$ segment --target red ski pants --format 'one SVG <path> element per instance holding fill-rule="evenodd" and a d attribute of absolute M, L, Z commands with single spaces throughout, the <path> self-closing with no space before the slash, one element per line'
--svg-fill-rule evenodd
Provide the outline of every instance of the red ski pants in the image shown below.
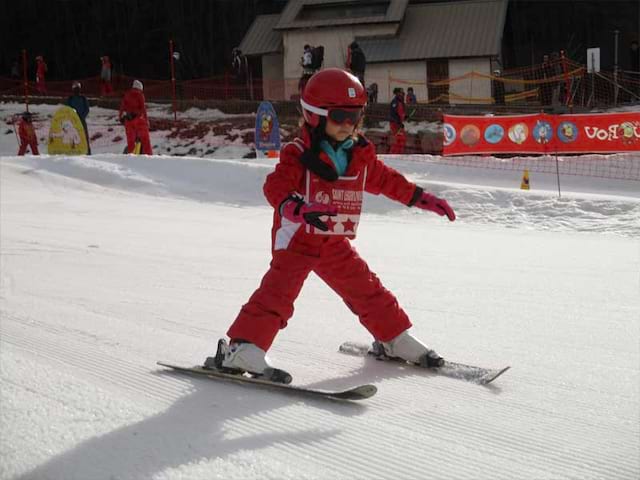
<path fill-rule="evenodd" d="M 395 123 L 391 121 L 390 125 L 391 131 L 391 139 L 390 154 L 403 154 L 405 149 L 406 139 L 406 134 L 405 130 Z"/>
<path fill-rule="evenodd" d="M 113 93 L 113 89 L 112 85 L 110 81 L 101 81 L 101 96 L 111 95 L 109 94 Z"/>
<path fill-rule="evenodd" d="M 25 155 L 28 146 L 30 148 L 32 155 L 39 155 L 39 153 L 37 141 L 33 140 L 35 141 L 30 142 L 26 141 L 21 141 L 19 148 L 18 155 L 21 156 Z"/>
<path fill-rule="evenodd" d="M 150 142 L 149 132 L 147 120 L 140 117 L 138 117 L 125 123 L 125 128 L 126 132 L 128 153 L 134 153 L 136 138 L 140 139 L 141 145 L 140 153 L 143 154 L 152 155 L 152 148 Z"/>
<path fill-rule="evenodd" d="M 44 79 L 37 77 L 36 80 L 36 90 L 38 93 L 43 95 L 47 94 L 47 89 L 46 82 Z"/>
<path fill-rule="evenodd" d="M 238 316 L 227 332 L 229 338 L 246 340 L 267 351 L 270 347 L 279 329 L 285 328 L 294 311 L 294 303 L 309 273 L 313 271 L 343 299 L 347 305 L 359 318 L 362 325 L 379 341 L 389 341 L 412 326 L 407 315 L 399 305 L 394 295 L 383 286 L 377 276 L 371 271 L 366 263 L 356 252 L 347 239 L 336 242 L 328 242 L 321 248 L 319 256 L 311 256 L 287 250 L 274 251 L 270 268 L 263 278 L 260 286 L 242 308 Z"/>

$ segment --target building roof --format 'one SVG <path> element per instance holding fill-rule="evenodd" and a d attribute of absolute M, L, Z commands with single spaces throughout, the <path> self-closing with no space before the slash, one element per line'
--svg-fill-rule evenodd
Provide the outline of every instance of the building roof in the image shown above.
<path fill-rule="evenodd" d="M 244 55 L 261 55 L 282 52 L 282 34 L 274 29 L 280 17 L 280 14 L 272 14 L 270 15 L 260 15 L 255 18 L 248 30 L 239 46 L 239 48 Z"/>
<path fill-rule="evenodd" d="M 407 6 L 408 0 L 391 0 L 385 18 L 402 20 L 401 27 L 396 37 L 358 38 L 358 42 L 365 53 L 368 63 L 416 60 L 431 58 L 445 58 L 491 56 L 499 55 L 506 16 L 508 0 L 475 0 L 411 5 Z M 292 0 L 281 14 L 261 15 L 256 17 L 239 46 L 244 55 L 262 55 L 283 52 L 282 29 L 299 28 L 300 22 L 295 19 L 303 4 L 328 4 L 332 5 L 349 0 Z M 353 24 L 364 19 L 371 23 L 371 17 L 324 20 L 323 26 Z M 303 22 L 306 27 L 310 28 L 309 24 Z M 398 17 L 400 10 L 403 14 Z"/>
<path fill-rule="evenodd" d="M 351 0 L 290 0 L 285 7 L 275 28 L 281 30 L 346 25 L 384 23 L 398 23 L 402 21 L 409 0 L 370 0 L 366 2 Z M 355 13 L 351 15 L 347 12 L 350 6 L 355 6 L 363 8 L 384 4 L 389 4 L 384 14 L 359 15 Z M 333 8 L 343 12 L 347 9 L 345 14 L 336 16 L 328 15 L 324 18 L 304 18 L 304 10 L 323 10 L 327 12 Z"/>
<path fill-rule="evenodd" d="M 388 38 L 358 38 L 358 42 L 364 52 L 369 63 L 438 58 L 493 56 L 499 55 L 506 16 L 508 0 L 473 0 L 467 1 L 418 5 L 410 5 L 407 9 L 401 29 L 396 37 Z"/>

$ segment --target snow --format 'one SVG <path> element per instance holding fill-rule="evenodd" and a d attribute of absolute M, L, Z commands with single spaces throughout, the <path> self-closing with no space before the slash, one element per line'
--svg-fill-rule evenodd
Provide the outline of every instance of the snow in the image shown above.
<path fill-rule="evenodd" d="M 150 138 L 154 153 L 164 153 L 176 156 L 187 155 L 197 155 L 210 158 L 241 158 L 251 152 L 252 148 L 239 141 L 230 142 L 226 135 L 215 135 L 211 130 L 201 138 L 171 138 L 171 129 L 163 130 L 151 130 Z M 126 137 L 123 126 L 118 122 L 118 110 L 92 106 L 87 121 L 91 143 L 92 153 L 106 153 L 123 152 L 126 146 Z M 0 153 L 16 154 L 18 147 L 15 130 L 12 124 L 13 119 L 25 110 L 24 104 L 12 102 L 0 102 L 0 119 L 5 125 L 0 134 Z M 30 110 L 34 115 L 34 125 L 39 142 L 40 153 L 46 153 L 50 120 L 55 112 L 60 108 L 61 104 L 39 104 L 30 106 Z M 247 119 L 250 123 L 254 122 L 255 114 L 226 114 L 216 109 L 203 109 L 191 108 L 179 115 L 180 120 L 195 123 L 202 121 L 222 121 L 230 119 Z M 155 120 L 163 120 L 168 129 L 172 124 L 173 114 L 170 105 L 164 105 L 151 103 L 147 105 L 149 117 Z M 226 134 L 234 136 L 246 133 L 246 130 L 230 129 Z"/>
<path fill-rule="evenodd" d="M 375 383 L 379 394 L 358 404 L 323 401 L 173 374 L 154 365 L 157 360 L 195 365 L 214 352 L 215 345 L 256 287 L 269 264 L 271 215 L 260 187 L 273 166 L 273 159 L 243 159 L 227 145 L 226 158 L 121 156 L 113 146 L 88 157 L 15 157 L 15 138 L 2 134 L 0 150 L 0 479 L 316 479 L 427 478 L 450 479 L 637 479 L 640 475 L 640 193 L 637 182 L 566 175 L 559 199 L 554 175 L 532 174 L 532 191 L 518 190 L 521 172 L 444 165 L 435 157 L 385 157 L 387 162 L 427 189 L 450 200 L 459 217 L 455 223 L 369 195 L 355 246 L 410 315 L 414 333 L 448 359 L 489 367 L 513 367 L 493 385 L 485 387 L 406 368 L 336 353 L 344 340 L 367 342 L 370 338 L 341 300 L 315 276 L 310 277 L 297 302 L 295 314 L 270 351 L 271 362 L 293 373 L 295 384 L 334 389 L 361 383 Z"/>

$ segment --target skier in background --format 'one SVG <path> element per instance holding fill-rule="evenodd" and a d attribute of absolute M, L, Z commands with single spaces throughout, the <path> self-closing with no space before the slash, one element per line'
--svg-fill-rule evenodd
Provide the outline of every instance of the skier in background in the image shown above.
<path fill-rule="evenodd" d="M 128 153 L 134 153 L 136 141 L 141 143 L 141 154 L 152 155 L 152 149 L 149 134 L 149 126 L 146 108 L 145 98 L 143 92 L 143 86 L 142 82 L 138 80 L 134 80 L 131 89 L 126 91 L 121 102 L 119 113 L 119 120 L 124 124 L 126 132 Z"/>
<path fill-rule="evenodd" d="M 46 74 L 48 70 L 47 64 L 44 61 L 43 57 L 39 55 L 36 58 L 36 91 L 40 94 L 44 95 L 47 94 L 46 79 Z"/>
<path fill-rule="evenodd" d="M 78 115 L 82 124 L 87 144 L 88 152 L 89 156 L 91 153 L 91 149 L 89 139 L 88 129 L 86 119 L 89 113 L 90 109 L 89 103 L 85 95 L 81 95 L 81 83 L 78 81 L 74 81 L 72 85 L 72 95 L 67 98 L 66 105 L 74 109 Z"/>
<path fill-rule="evenodd" d="M 300 65 L 302 66 L 302 74 L 298 84 L 298 90 L 301 95 L 308 81 L 315 72 L 313 65 L 313 58 L 312 47 L 306 43 L 303 48 L 303 54 L 300 61 Z"/>
<path fill-rule="evenodd" d="M 241 50 L 237 47 L 232 50 L 232 68 L 237 85 L 240 87 L 237 92 L 241 98 L 249 98 L 249 66 L 247 57 L 243 55 Z"/>
<path fill-rule="evenodd" d="M 406 105 L 415 105 L 417 104 L 417 100 L 413 87 L 408 87 L 406 97 Z"/>
<path fill-rule="evenodd" d="M 101 64 L 101 70 L 100 74 L 101 86 L 101 96 L 107 96 L 113 92 L 112 79 L 112 67 L 109 56 L 100 56 Z"/>
<path fill-rule="evenodd" d="M 357 42 L 353 41 L 349 46 L 347 54 L 346 68 L 349 70 L 359 79 L 363 86 L 365 86 L 364 75 L 365 77 L 366 63 L 366 58 L 364 53 Z"/>
<path fill-rule="evenodd" d="M 374 82 L 367 87 L 368 103 L 370 104 L 377 103 L 378 99 L 378 87 L 377 83 Z"/>
<path fill-rule="evenodd" d="M 32 121 L 32 116 L 30 112 L 24 112 L 21 117 L 18 123 L 18 135 L 20 144 L 19 145 L 18 155 L 22 157 L 25 153 L 28 146 L 29 147 L 33 155 L 39 155 L 37 136 Z"/>
<path fill-rule="evenodd" d="M 404 122 L 406 117 L 406 113 L 404 99 L 405 95 L 403 89 L 399 87 L 393 89 L 394 96 L 390 105 L 390 117 L 391 143 L 390 154 L 403 154 L 406 142 L 406 135 L 404 127 Z"/>
<path fill-rule="evenodd" d="M 308 275 L 313 271 L 340 296 L 378 342 L 382 342 L 386 355 L 429 367 L 442 365 L 443 359 L 408 332 L 412 324 L 394 295 L 387 290 L 350 243 L 349 239 L 355 238 L 362 207 L 363 192 L 385 196 L 405 205 L 431 211 L 455 221 L 455 213 L 446 201 L 424 191 L 378 159 L 374 144 L 358 133 L 367 99 L 366 91 L 357 77 L 341 69 L 330 68 L 317 72 L 309 81 L 300 100 L 304 118 L 300 137 L 282 147 L 279 164 L 267 177 L 263 190 L 268 201 L 274 209 L 272 235 L 272 258 L 270 266 L 259 287 L 243 307 L 227 333 L 230 343 L 220 339 L 215 360 L 215 367 L 236 372 L 248 372 L 264 379 L 286 383 L 291 382 L 291 376 L 281 370 L 272 369 L 266 355 L 279 330 L 285 328 L 294 310 L 294 303 Z"/>

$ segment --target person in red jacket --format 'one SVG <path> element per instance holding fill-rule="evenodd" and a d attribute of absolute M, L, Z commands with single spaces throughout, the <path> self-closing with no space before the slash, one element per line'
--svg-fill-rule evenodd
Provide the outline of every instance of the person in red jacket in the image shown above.
<path fill-rule="evenodd" d="M 39 155 L 37 136 L 32 121 L 32 116 L 30 112 L 24 112 L 21 117 L 18 124 L 18 134 L 20 142 L 18 154 L 19 156 L 23 156 L 26 152 L 27 147 L 29 147 L 33 155 Z"/>
<path fill-rule="evenodd" d="M 44 61 L 43 56 L 36 56 L 36 89 L 38 93 L 44 95 L 47 93 L 46 80 L 46 74 L 48 70 L 47 65 Z"/>
<path fill-rule="evenodd" d="M 135 145 L 138 140 L 141 144 L 140 154 L 152 155 L 152 149 L 149 134 L 149 127 L 142 81 L 134 80 L 131 89 L 126 91 L 121 102 L 119 113 L 120 122 L 124 124 L 126 132 L 128 153 L 134 153 Z"/>
<path fill-rule="evenodd" d="M 272 235 L 272 262 L 259 287 L 244 306 L 227 332 L 230 342 L 220 338 L 216 356 L 212 357 L 215 367 L 234 372 L 246 372 L 268 380 L 288 383 L 292 378 L 285 372 L 271 367 L 265 355 L 280 329 L 285 328 L 294 310 L 294 303 L 309 273 L 314 272 L 336 292 L 359 318 L 361 323 L 383 347 L 386 355 L 429 367 L 442 365 L 443 359 L 408 332 L 412 324 L 394 295 L 387 290 L 350 243 L 356 234 L 361 215 L 363 193 L 380 194 L 408 206 L 429 210 L 454 221 L 455 213 L 446 201 L 424 191 L 377 157 L 374 145 L 357 132 L 367 100 L 367 93 L 358 78 L 342 69 L 328 68 L 315 73 L 309 80 L 300 100 L 304 118 L 301 136 L 282 148 L 279 163 L 267 178 L 263 190 L 268 201 L 274 209 Z"/>
<path fill-rule="evenodd" d="M 109 95 L 113 92 L 112 81 L 112 68 L 109 56 L 100 56 L 101 64 L 101 71 L 100 75 L 101 87 L 101 96 L 105 96 Z"/>
<path fill-rule="evenodd" d="M 404 100 L 405 96 L 403 89 L 398 87 L 393 90 L 394 96 L 390 105 L 390 118 L 391 140 L 390 154 L 403 154 L 406 142 L 406 133 L 404 127 L 404 122 L 406 118 L 405 104 Z"/>

